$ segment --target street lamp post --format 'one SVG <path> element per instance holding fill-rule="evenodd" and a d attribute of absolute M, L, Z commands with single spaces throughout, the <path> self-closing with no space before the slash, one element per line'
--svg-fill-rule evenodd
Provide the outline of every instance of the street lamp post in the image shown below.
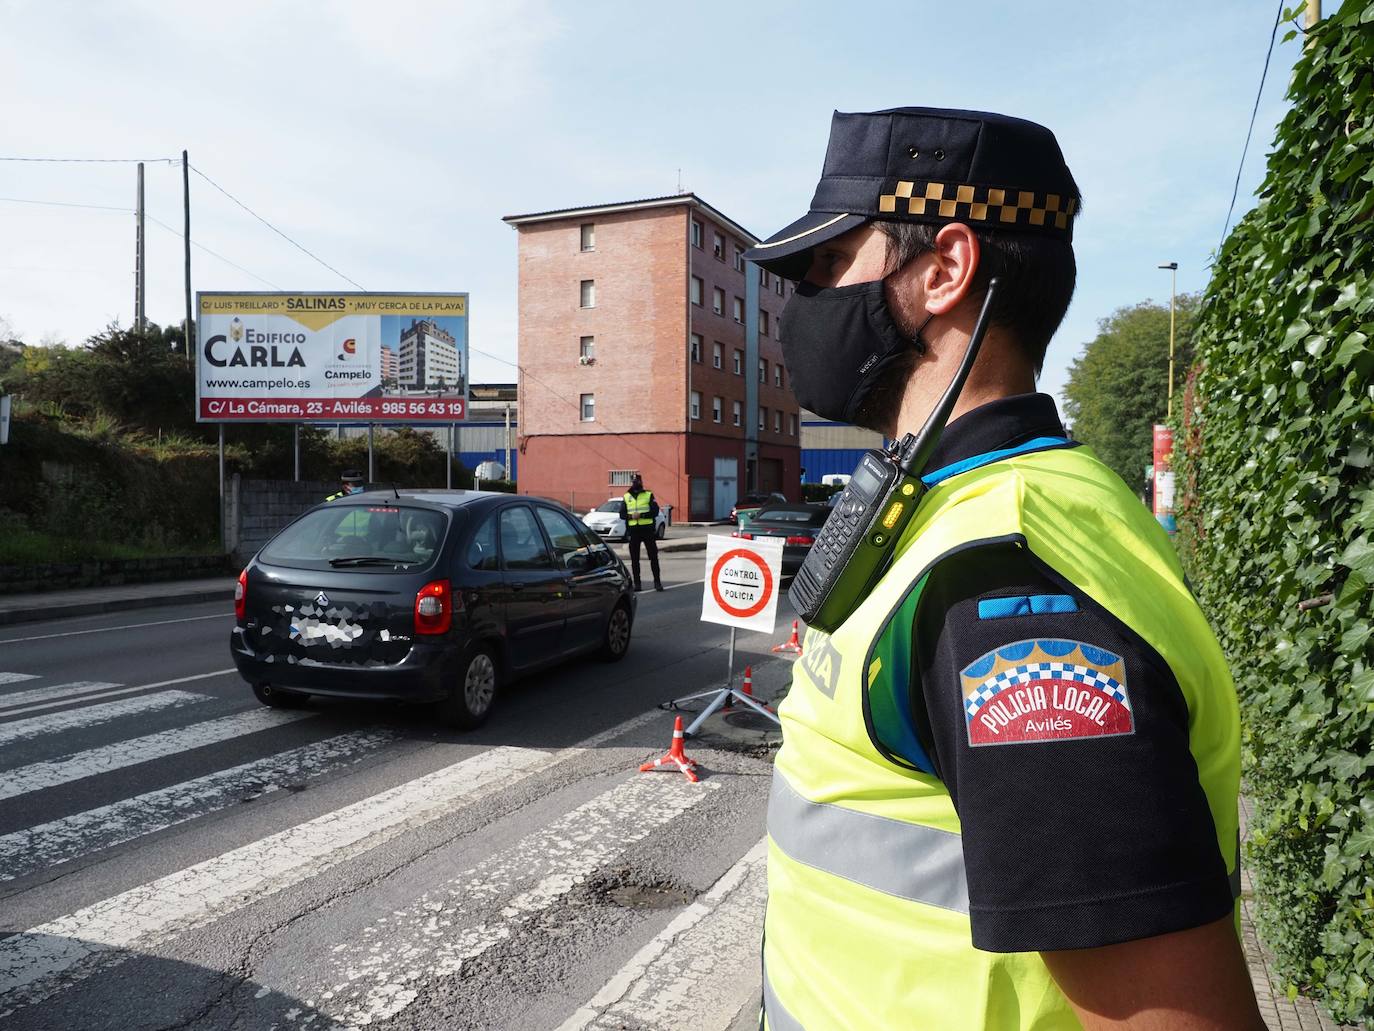
<path fill-rule="evenodd" d="M 1169 359 L 1166 419 L 1171 419 L 1172 413 L 1172 401 L 1174 382 L 1175 326 L 1176 275 L 1178 266 L 1178 262 L 1160 263 L 1157 268 L 1171 270 L 1170 332 L 1169 341 Z"/>

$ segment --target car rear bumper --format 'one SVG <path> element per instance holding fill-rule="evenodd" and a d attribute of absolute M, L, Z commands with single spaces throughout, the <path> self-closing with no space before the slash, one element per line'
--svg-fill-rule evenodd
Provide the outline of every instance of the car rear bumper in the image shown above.
<path fill-rule="evenodd" d="M 243 627 L 235 627 L 231 633 L 230 650 L 239 674 L 251 684 L 267 684 L 284 689 L 325 696 L 371 700 L 436 701 L 448 696 L 456 680 L 459 649 L 449 640 L 415 642 L 402 662 L 386 665 L 324 663 L 308 660 L 289 661 L 284 657 L 254 650 Z"/>

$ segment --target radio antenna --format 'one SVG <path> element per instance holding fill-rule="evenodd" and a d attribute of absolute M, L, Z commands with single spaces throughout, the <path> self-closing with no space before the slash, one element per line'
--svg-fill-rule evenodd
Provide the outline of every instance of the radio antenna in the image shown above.
<path fill-rule="evenodd" d="M 959 396 L 974 365 L 989 326 L 993 297 L 999 285 L 999 278 L 993 277 L 988 284 L 981 310 L 965 353 L 949 385 L 919 433 L 909 455 L 902 460 L 900 466 L 903 473 L 909 476 L 919 476 L 932 455 Z"/>

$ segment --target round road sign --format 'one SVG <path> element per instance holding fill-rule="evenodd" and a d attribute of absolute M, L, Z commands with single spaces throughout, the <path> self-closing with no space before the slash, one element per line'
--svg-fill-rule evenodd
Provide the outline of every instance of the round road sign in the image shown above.
<path fill-rule="evenodd" d="M 740 547 L 723 553 L 714 564 L 710 578 L 710 586 L 715 602 L 727 614 L 743 620 L 763 612 L 771 600 L 774 588 L 773 576 L 768 564 L 755 552 Z"/>

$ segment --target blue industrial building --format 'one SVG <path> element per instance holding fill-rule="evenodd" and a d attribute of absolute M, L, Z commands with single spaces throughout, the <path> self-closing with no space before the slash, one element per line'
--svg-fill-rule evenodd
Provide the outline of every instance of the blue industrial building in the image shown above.
<path fill-rule="evenodd" d="M 865 450 L 882 447 L 886 441 L 881 434 L 847 424 L 826 420 L 806 410 L 802 410 L 800 435 L 802 482 L 817 484 L 824 482 L 824 478 L 831 475 L 841 475 L 847 477 L 853 472 Z"/>

